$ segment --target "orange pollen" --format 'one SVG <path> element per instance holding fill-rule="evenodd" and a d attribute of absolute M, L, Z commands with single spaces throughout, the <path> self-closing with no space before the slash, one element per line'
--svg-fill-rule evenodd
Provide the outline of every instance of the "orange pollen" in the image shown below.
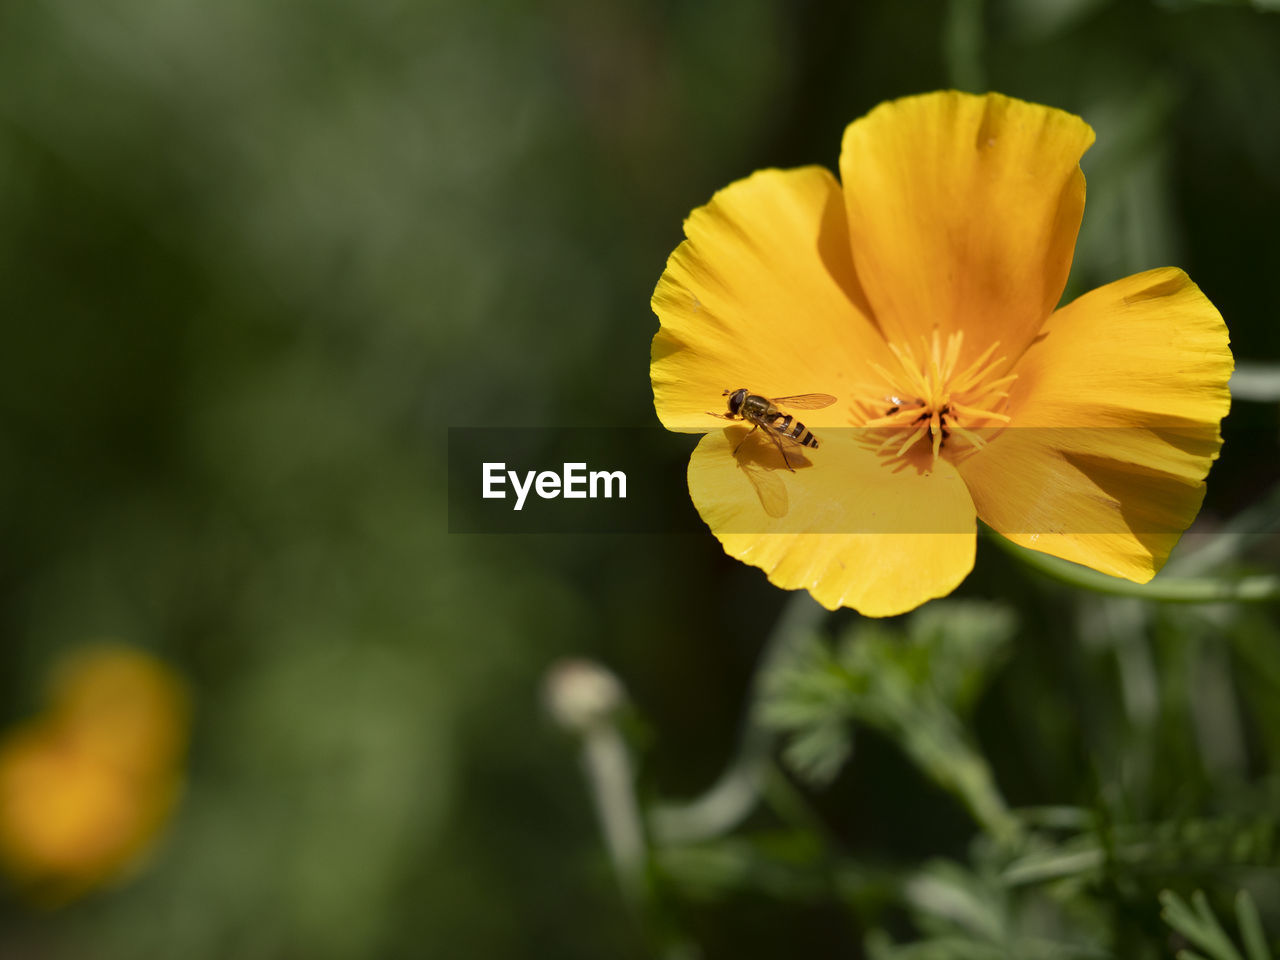
<path fill-rule="evenodd" d="M 1006 357 L 992 358 L 1000 344 L 996 340 L 962 370 L 959 363 L 964 335 L 962 331 L 948 334 L 944 340 L 936 329 L 930 338 L 921 338 L 921 351 L 893 342 L 888 345 L 897 361 L 897 369 L 887 369 L 878 364 L 871 364 L 888 388 L 888 394 L 858 403 L 865 427 L 872 428 L 875 448 L 893 460 L 927 454 L 931 465 L 943 453 L 956 454 L 971 452 L 985 445 L 992 432 L 1005 426 L 1011 418 L 1004 412 L 1015 375 L 996 375 L 1006 364 Z"/>

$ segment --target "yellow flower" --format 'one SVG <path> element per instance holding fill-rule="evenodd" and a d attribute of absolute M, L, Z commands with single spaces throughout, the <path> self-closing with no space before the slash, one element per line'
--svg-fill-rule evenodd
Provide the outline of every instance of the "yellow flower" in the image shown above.
<path fill-rule="evenodd" d="M 185 751 L 188 707 L 183 686 L 167 668 L 140 652 L 121 647 L 103 647 L 83 652 L 63 665 L 55 679 L 49 708 L 39 717 L 10 732 L 0 743 L 0 862 L 31 897 L 53 906 L 122 875 L 145 853 L 168 818 L 179 794 L 182 755 Z"/>
<path fill-rule="evenodd" d="M 1150 580 L 1201 506 L 1206 473 L 1217 454 L 1233 364 L 1223 318 L 1183 272 L 1166 266 L 1105 285 L 1055 310 L 1067 279 L 1086 194 L 1079 160 L 1095 136 L 1074 114 L 999 96 L 941 92 L 885 103 L 846 128 L 840 161 L 842 184 L 823 167 L 761 171 L 722 190 L 691 215 L 652 297 L 661 326 L 653 341 L 651 371 L 657 413 L 668 430 L 706 434 L 692 456 L 687 477 L 693 502 L 729 555 L 762 568 L 778 587 L 807 589 L 825 607 L 849 606 L 873 616 L 895 615 L 953 590 L 973 567 L 977 517 L 1016 543 L 1139 582 Z M 823 410 L 778 410 L 804 422 L 820 440 L 819 448 L 774 444 L 767 432 L 712 419 L 729 413 L 723 393 L 741 388 L 768 399 L 817 392 L 837 398 Z"/>

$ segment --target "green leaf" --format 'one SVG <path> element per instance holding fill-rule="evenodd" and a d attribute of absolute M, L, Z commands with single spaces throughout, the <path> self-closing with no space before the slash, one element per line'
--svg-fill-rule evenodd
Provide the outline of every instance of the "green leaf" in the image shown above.
<path fill-rule="evenodd" d="M 1237 894 L 1235 904 L 1237 919 L 1241 935 L 1249 960 L 1271 960 L 1271 953 L 1267 945 L 1256 906 L 1248 891 L 1242 889 Z"/>
<path fill-rule="evenodd" d="M 1004 606 L 969 602 L 934 603 L 910 617 L 902 634 L 879 623 L 859 622 L 841 638 L 834 651 L 815 641 L 769 678 L 762 716 L 766 724 L 791 736 L 782 757 L 796 774 L 817 787 L 827 783 L 838 771 L 851 750 L 850 721 L 858 721 L 888 734 L 929 777 L 962 799 L 985 829 L 993 833 L 1012 836 L 1020 827 L 1007 811 L 984 758 L 976 748 L 962 721 L 1003 659 L 1016 622 Z"/>
<path fill-rule="evenodd" d="M 1215 916 L 1203 891 L 1198 890 L 1193 893 L 1190 907 L 1174 892 L 1166 890 L 1160 896 L 1165 921 L 1194 944 L 1207 952 L 1213 960 L 1243 960 Z M 1183 950 L 1179 955 L 1185 953 L 1189 956 L 1195 955 Z"/>

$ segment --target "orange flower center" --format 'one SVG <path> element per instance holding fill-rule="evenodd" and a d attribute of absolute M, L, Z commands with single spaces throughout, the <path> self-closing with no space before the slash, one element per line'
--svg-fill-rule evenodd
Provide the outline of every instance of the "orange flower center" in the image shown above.
<path fill-rule="evenodd" d="M 959 363 L 964 334 L 957 331 L 946 336 L 945 343 L 936 329 L 929 339 L 921 338 L 919 352 L 910 346 L 892 342 L 888 345 L 899 364 L 892 370 L 875 363 L 871 365 L 890 390 L 885 396 L 861 401 L 857 406 L 865 427 L 872 428 L 871 437 L 877 451 L 894 460 L 908 460 L 920 466 L 931 466 L 941 454 L 964 454 L 984 446 L 993 428 L 998 430 L 1011 420 L 1004 411 L 1015 374 L 997 375 L 1006 362 L 1005 356 L 992 360 L 1000 341 L 994 341 L 974 360 L 961 370 Z"/>

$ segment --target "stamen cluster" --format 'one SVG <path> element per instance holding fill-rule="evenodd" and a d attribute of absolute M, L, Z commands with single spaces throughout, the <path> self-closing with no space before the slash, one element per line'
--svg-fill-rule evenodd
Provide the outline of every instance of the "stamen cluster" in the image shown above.
<path fill-rule="evenodd" d="M 891 342 L 889 346 L 900 367 L 894 372 L 877 363 L 871 365 L 891 391 L 876 401 L 863 401 L 864 426 L 876 429 L 876 449 L 893 460 L 907 457 L 922 441 L 928 444 L 932 463 L 946 450 L 964 446 L 977 450 L 988 442 L 978 431 L 1007 424 L 1011 418 L 1003 412 L 1016 374 L 996 375 L 1006 364 L 1007 357 L 992 358 L 1000 344 L 995 340 L 963 370 L 958 369 L 964 335 L 962 330 L 949 334 L 944 342 L 936 328 L 929 339 L 922 338 L 919 354 L 909 346 Z"/>

